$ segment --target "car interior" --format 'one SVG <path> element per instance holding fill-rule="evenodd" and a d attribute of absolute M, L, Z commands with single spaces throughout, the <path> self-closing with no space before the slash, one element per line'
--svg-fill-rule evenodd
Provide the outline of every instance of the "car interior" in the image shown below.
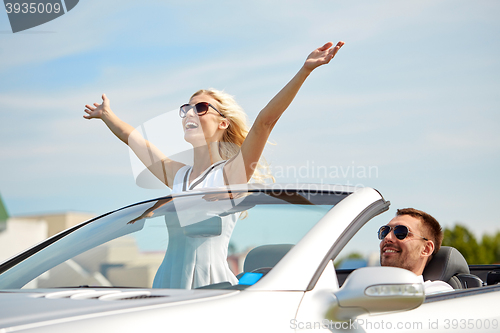
<path fill-rule="evenodd" d="M 447 246 L 442 246 L 437 254 L 435 254 L 423 272 L 423 279 L 433 281 L 438 280 L 446 282 L 456 290 L 475 288 L 500 283 L 500 265 L 473 265 L 469 266 L 462 254 L 455 248 Z M 257 247 L 251 250 L 247 255 L 245 259 L 243 272 L 237 275 L 238 280 L 244 273 L 251 272 L 256 272 L 265 274 L 275 266 L 281 259 L 293 246 L 293 244 L 271 244 Z M 337 269 L 336 271 L 340 287 L 353 269 Z"/>
<path fill-rule="evenodd" d="M 423 275 L 425 281 L 429 280 L 433 281 L 438 280 L 446 282 L 451 285 L 455 289 L 463 289 L 474 288 L 483 286 L 483 281 L 477 276 L 473 274 L 470 274 L 469 266 L 461 253 L 453 247 L 443 246 L 433 257 L 424 270 Z"/>
<path fill-rule="evenodd" d="M 424 270 L 423 275 L 424 280 L 440 280 L 448 283 L 456 290 L 467 289 L 499 284 L 500 282 L 500 265 L 469 265 L 461 253 L 455 248 L 447 246 L 442 246 L 437 254 L 435 254 Z M 348 276 L 355 269 L 336 269 L 340 287 Z"/>
<path fill-rule="evenodd" d="M 294 245 L 292 244 L 272 244 L 268 245 L 259 246 L 251 250 L 247 255 L 244 262 L 243 272 L 237 275 L 238 280 L 244 273 L 251 272 L 257 272 L 265 274 L 266 273 L 279 262 Z"/>

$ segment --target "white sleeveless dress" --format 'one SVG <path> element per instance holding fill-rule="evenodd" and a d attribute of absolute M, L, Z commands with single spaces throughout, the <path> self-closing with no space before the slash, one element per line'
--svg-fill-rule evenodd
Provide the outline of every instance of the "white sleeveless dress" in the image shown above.
<path fill-rule="evenodd" d="M 190 289 L 202 286 L 227 281 L 235 285 L 238 280 L 229 268 L 227 261 L 228 247 L 230 238 L 237 220 L 240 214 L 231 214 L 221 218 L 222 226 L 220 235 L 207 237 L 194 237 L 186 235 L 186 230 L 179 224 L 179 219 L 174 216 L 166 216 L 166 221 L 169 237 L 167 250 L 164 259 L 155 276 L 152 288 L 173 288 Z M 192 167 L 184 166 L 175 175 L 172 193 L 187 191 L 197 188 L 220 187 L 225 186 L 223 172 L 223 168 L 226 161 L 222 161 L 212 165 L 188 186 L 188 180 L 191 173 Z"/>

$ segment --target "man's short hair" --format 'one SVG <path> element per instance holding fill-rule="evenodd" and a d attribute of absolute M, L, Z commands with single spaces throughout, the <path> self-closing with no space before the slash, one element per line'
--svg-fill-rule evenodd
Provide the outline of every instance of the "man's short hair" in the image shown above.
<path fill-rule="evenodd" d="M 434 247 L 433 255 L 439 251 L 443 238 L 443 232 L 441 227 L 438 221 L 433 217 L 429 214 L 419 210 L 412 208 L 406 208 L 402 209 L 398 209 L 395 216 L 408 215 L 418 219 L 422 222 L 425 231 L 427 235 L 421 235 L 433 241 Z"/>

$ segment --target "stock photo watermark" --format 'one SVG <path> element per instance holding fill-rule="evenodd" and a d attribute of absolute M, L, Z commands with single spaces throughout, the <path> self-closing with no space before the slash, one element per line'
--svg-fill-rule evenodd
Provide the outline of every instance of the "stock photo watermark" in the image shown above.
<path fill-rule="evenodd" d="M 161 189 L 165 186 L 148 171 L 160 166 L 162 162 L 156 158 L 152 146 L 146 142 L 154 142 L 156 148 L 163 152 L 169 159 L 177 161 L 187 165 L 192 165 L 194 161 L 192 159 L 194 148 L 184 140 L 184 133 L 179 118 L 178 110 L 173 110 L 155 117 L 145 122 L 136 128 L 133 137 L 141 138 L 141 140 L 129 140 L 129 151 L 133 175 L 137 185 L 143 188 Z M 340 184 L 348 186 L 361 187 L 371 186 L 371 180 L 379 178 L 380 173 L 379 166 L 360 163 L 354 160 L 336 164 L 330 164 L 313 160 L 302 160 L 298 159 L 294 165 L 281 165 L 269 164 L 264 161 L 261 165 L 253 164 L 252 168 L 258 169 L 261 175 L 270 175 L 264 181 L 269 185 L 270 179 L 275 179 L 278 183 L 297 184 L 311 183 L 323 185 L 332 184 Z M 136 156 L 136 151 L 144 151 L 145 158 L 141 160 Z M 261 181 L 253 179 L 256 183 Z"/>
<path fill-rule="evenodd" d="M 499 321 L 496 319 L 483 318 L 477 319 L 457 319 L 436 318 L 418 321 L 390 321 L 362 319 L 353 319 L 341 322 L 332 321 L 327 319 L 320 321 L 299 321 L 295 319 L 290 320 L 290 329 L 310 330 L 322 329 L 337 330 L 385 330 L 420 330 L 424 331 L 439 330 L 450 330 L 450 332 L 458 329 L 465 330 L 469 330 L 473 332 L 477 330 L 487 330 L 496 331 L 499 327 Z"/>
<path fill-rule="evenodd" d="M 43 24 L 53 20 L 63 15 L 73 9 L 78 4 L 79 0 L 44 0 L 40 1 L 24 0 L 4 0 L 6 13 L 9 19 L 12 31 L 14 33 L 26 30 Z"/>
<path fill-rule="evenodd" d="M 282 179 L 294 179 L 306 181 L 320 179 L 321 183 L 328 181 L 343 180 L 343 182 L 347 179 L 359 182 L 354 186 L 363 186 L 362 182 L 364 182 L 368 179 L 379 178 L 379 170 L 378 166 L 370 165 L 369 166 L 356 164 L 356 161 L 351 161 L 351 165 L 325 165 L 317 164 L 313 161 L 307 160 L 304 165 L 296 166 L 292 165 L 284 166 L 269 166 L 270 172 L 275 178 Z"/>

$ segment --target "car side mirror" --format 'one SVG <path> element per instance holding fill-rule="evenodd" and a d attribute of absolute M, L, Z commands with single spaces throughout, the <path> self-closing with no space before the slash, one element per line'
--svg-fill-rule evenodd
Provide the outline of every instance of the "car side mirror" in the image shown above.
<path fill-rule="evenodd" d="M 334 294 L 335 300 L 327 312 L 326 318 L 333 321 L 347 321 L 363 314 L 372 314 L 411 310 L 420 306 L 425 299 L 423 280 L 412 272 L 405 269 L 392 267 L 364 267 L 353 271 L 348 277 L 341 288 Z"/>

